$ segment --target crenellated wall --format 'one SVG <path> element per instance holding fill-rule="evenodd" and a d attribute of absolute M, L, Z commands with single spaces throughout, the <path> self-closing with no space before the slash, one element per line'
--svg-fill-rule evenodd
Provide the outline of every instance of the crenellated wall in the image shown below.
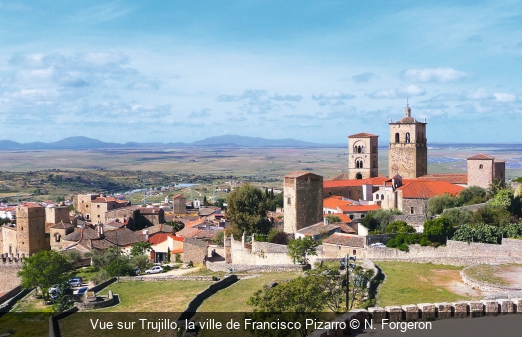
<path fill-rule="evenodd" d="M 22 260 L 22 256 L 8 256 L 8 254 L 2 254 L 0 260 L 0 293 L 8 291 L 20 285 L 20 279 L 16 275 L 18 271 L 22 268 L 23 264 Z"/>

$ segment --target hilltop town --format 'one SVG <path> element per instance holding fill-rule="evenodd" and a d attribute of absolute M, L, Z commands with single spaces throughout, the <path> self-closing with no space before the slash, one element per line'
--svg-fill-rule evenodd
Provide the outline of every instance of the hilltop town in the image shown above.
<path fill-rule="evenodd" d="M 144 247 L 142 270 L 135 266 L 121 276 L 130 278 L 153 272 L 152 264 L 167 266 L 176 261 L 189 269 L 195 266 L 214 272 L 240 273 L 253 272 L 302 271 L 306 264 L 316 267 L 327 261 L 340 261 L 350 257 L 359 261 L 374 260 L 429 262 L 458 266 L 466 266 L 481 263 L 520 263 L 520 244 L 502 234 L 494 248 L 471 246 L 454 231 L 468 223 L 450 223 L 450 211 L 457 218 L 486 213 L 488 199 L 494 200 L 500 190 L 511 191 L 505 195 L 512 199 L 503 211 L 513 220 L 520 216 L 519 190 L 513 192 L 506 185 L 506 164 L 487 154 L 479 153 L 467 158 L 467 172 L 456 174 L 428 174 L 428 124 L 413 117 L 408 105 L 398 121 L 389 121 L 388 177 L 379 173 L 379 135 L 361 132 L 348 136 L 347 172 L 327 179 L 315 173 L 303 171 L 288 172 L 281 183 L 281 191 L 273 188 L 262 191 L 253 186 L 236 184 L 230 192 L 225 186 L 220 192 L 230 193 L 226 203 L 214 204 L 196 199 L 190 201 L 185 194 L 167 195 L 162 203 L 135 205 L 120 196 L 111 196 L 97 193 L 77 194 L 70 203 L 43 204 L 32 202 L 2 207 L 0 214 L 5 220 L 0 229 L 0 250 L 2 257 L 0 268 L 0 293 L 11 295 L 20 290 L 20 278 L 16 273 L 23 268 L 24 259 L 40 252 L 52 250 L 74 258 L 75 265 L 79 268 L 92 266 L 95 257 L 116 249 L 124 255 L 132 256 L 134 247 Z M 232 205 L 241 193 L 255 193 L 261 196 L 255 203 L 263 219 L 250 222 L 246 216 L 240 218 L 241 207 Z M 291 252 L 289 241 L 307 239 L 315 242 L 314 248 L 306 251 L 300 260 Z M 275 199 L 277 194 L 281 203 L 268 210 L 269 201 Z M 447 223 L 452 227 L 445 232 L 436 228 Z M 98 284 L 107 278 L 92 280 Z"/>

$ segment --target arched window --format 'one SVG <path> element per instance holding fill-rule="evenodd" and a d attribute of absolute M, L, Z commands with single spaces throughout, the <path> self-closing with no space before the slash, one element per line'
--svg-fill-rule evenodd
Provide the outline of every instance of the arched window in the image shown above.
<path fill-rule="evenodd" d="M 379 196 L 380 195 L 376 194 L 376 199 L 379 200 Z"/>
<path fill-rule="evenodd" d="M 406 143 L 410 143 L 410 133 L 406 133 Z"/>
<path fill-rule="evenodd" d="M 381 195 L 381 199 L 383 200 L 384 199 L 384 195 L 382 193 Z"/>
<path fill-rule="evenodd" d="M 356 168 L 363 168 L 363 162 L 361 158 L 357 158 L 359 159 L 356 159 Z"/>
<path fill-rule="evenodd" d="M 395 136 L 395 143 L 399 143 L 400 142 L 399 133 L 396 133 Z"/>
<path fill-rule="evenodd" d="M 356 175 L 356 179 L 362 179 L 362 174 L 361 173 L 357 173 Z"/>
<path fill-rule="evenodd" d="M 483 169 L 483 164 L 480 164 L 479 167 L 479 169 Z"/>

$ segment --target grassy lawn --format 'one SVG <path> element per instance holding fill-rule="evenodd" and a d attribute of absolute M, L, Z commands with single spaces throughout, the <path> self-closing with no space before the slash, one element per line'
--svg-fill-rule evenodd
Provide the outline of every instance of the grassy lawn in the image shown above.
<path fill-rule="evenodd" d="M 6 333 L 10 333 L 16 336 L 48 336 L 49 317 L 52 312 L 52 306 L 43 304 L 42 300 L 35 297 L 33 292 L 20 301 L 11 312 L 0 318 L 0 335 Z"/>
<path fill-rule="evenodd" d="M 509 286 L 510 282 L 507 281 L 504 276 L 509 273 L 517 272 L 522 266 L 518 265 L 487 265 L 479 265 L 473 266 L 466 270 L 466 273 L 473 278 L 478 281 L 486 282 L 491 284 L 495 284 L 503 286 Z"/>
<path fill-rule="evenodd" d="M 471 299 L 468 297 L 457 294 L 454 290 L 454 285 L 462 282 L 459 272 L 464 267 L 457 267 L 441 265 L 408 263 L 404 262 L 382 262 L 376 263 L 382 270 L 386 277 L 385 283 L 381 285 L 378 296 L 379 306 L 398 305 L 452 301 Z"/>

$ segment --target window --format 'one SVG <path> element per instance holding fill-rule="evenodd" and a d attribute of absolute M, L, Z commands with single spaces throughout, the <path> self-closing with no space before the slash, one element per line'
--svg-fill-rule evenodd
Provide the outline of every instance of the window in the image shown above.
<path fill-rule="evenodd" d="M 363 160 L 361 158 L 357 158 L 359 159 L 356 159 L 356 168 L 363 168 Z"/>
<path fill-rule="evenodd" d="M 357 179 L 362 179 L 362 174 L 361 173 L 357 173 L 355 177 Z"/>
<path fill-rule="evenodd" d="M 410 143 L 410 133 L 406 133 L 406 143 Z"/>
<path fill-rule="evenodd" d="M 97 208 L 100 208 L 100 205 L 97 205 Z"/>
<path fill-rule="evenodd" d="M 289 197 L 287 197 L 287 204 L 290 205 L 291 203 L 291 198 Z"/>
<path fill-rule="evenodd" d="M 376 194 L 376 199 L 379 200 L 379 196 L 380 195 Z"/>
<path fill-rule="evenodd" d="M 414 214 L 414 207 L 410 207 L 410 214 Z"/>
<path fill-rule="evenodd" d="M 355 249 L 354 249 L 352 253 L 353 256 L 356 256 L 357 252 Z"/>
<path fill-rule="evenodd" d="M 483 164 L 480 164 L 479 167 L 479 169 L 483 169 Z"/>
<path fill-rule="evenodd" d="M 395 133 L 395 143 L 399 143 L 400 141 L 399 133 Z"/>
<path fill-rule="evenodd" d="M 381 199 L 383 200 L 384 199 L 384 195 L 382 193 L 381 195 Z"/>

